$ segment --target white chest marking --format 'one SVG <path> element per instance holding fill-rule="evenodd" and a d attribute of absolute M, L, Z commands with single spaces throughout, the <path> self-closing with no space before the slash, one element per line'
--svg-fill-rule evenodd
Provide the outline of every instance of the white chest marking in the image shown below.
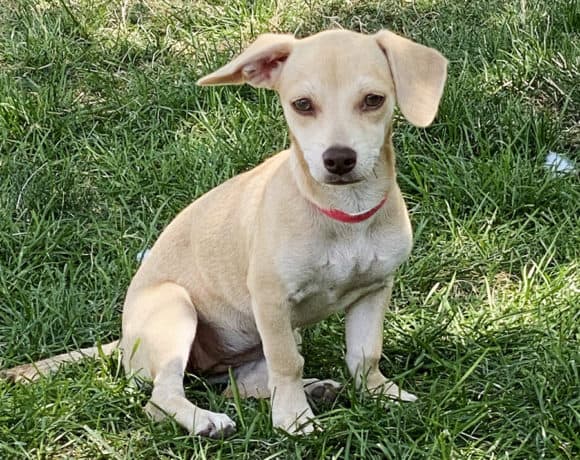
<path fill-rule="evenodd" d="M 384 287 L 389 277 L 406 258 L 410 250 L 411 244 L 410 235 L 403 233 L 393 232 L 376 235 L 356 235 L 331 241 L 312 241 L 308 247 L 296 248 L 293 255 L 288 250 L 283 257 L 287 264 L 283 272 L 283 278 L 286 284 L 289 301 L 293 309 L 293 326 L 299 326 L 309 324 L 319 321 L 336 312 L 342 311 L 368 293 Z"/>

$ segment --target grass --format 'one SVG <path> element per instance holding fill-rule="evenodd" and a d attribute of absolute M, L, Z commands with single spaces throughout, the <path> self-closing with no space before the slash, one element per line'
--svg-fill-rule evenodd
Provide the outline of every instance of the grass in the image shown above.
<path fill-rule="evenodd" d="M 0 240 L 0 368 L 119 337 L 122 297 L 136 266 L 136 256 L 186 204 L 238 172 L 245 171 L 288 143 L 281 111 L 274 94 L 245 87 L 206 89 L 195 88 L 194 80 L 222 64 L 261 31 L 289 31 L 302 35 L 335 26 L 370 32 L 385 26 L 441 50 L 451 61 L 449 80 L 437 120 L 429 130 L 414 129 L 398 116 L 395 134 L 401 185 L 411 210 L 416 239 L 413 255 L 398 275 L 392 309 L 385 322 L 383 370 L 421 398 L 416 404 L 393 405 L 387 411 L 347 386 L 335 404 L 315 408 L 326 430 L 310 437 L 295 439 L 272 430 L 266 401 L 228 401 L 202 382 L 192 381 L 187 394 L 202 405 L 234 416 L 241 430 L 228 441 L 209 441 L 189 436 L 173 423 L 153 424 L 141 411 L 148 393 L 132 389 L 115 358 L 73 364 L 31 386 L 0 382 L 0 458 L 336 458 L 515 459 L 580 457 L 580 189 L 577 175 L 555 176 L 541 166 L 551 149 L 580 163 L 579 98 L 580 11 L 576 0 L 502 2 L 416 1 L 210 1 L 6 0 L 0 6 Z M 306 374 L 349 381 L 343 362 L 343 320 L 338 316 L 305 331 Z"/>

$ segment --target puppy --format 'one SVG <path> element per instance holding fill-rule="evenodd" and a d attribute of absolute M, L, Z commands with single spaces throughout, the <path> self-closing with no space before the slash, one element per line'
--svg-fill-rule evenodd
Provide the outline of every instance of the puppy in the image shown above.
<path fill-rule="evenodd" d="M 279 95 L 291 137 L 290 148 L 273 156 L 254 169 L 237 176 L 202 196 L 179 214 L 162 233 L 130 284 L 124 305 L 120 346 L 126 371 L 154 381 L 152 395 L 146 409 L 156 420 L 170 416 L 192 433 L 212 437 L 226 436 L 235 430 L 235 423 L 226 415 L 199 408 L 184 397 L 183 378 L 186 370 L 218 381 L 231 371 L 242 397 L 271 397 L 273 425 L 291 433 L 307 433 L 315 429 L 305 391 L 314 396 L 330 394 L 339 386 L 331 380 L 302 379 L 303 360 L 295 330 L 339 312 L 346 312 L 346 364 L 358 388 L 409 402 L 417 399 L 388 380 L 379 369 L 383 332 L 383 315 L 389 303 L 396 269 L 408 256 L 413 242 L 407 209 L 396 181 L 391 125 L 395 103 L 409 122 L 422 128 L 430 124 L 435 116 L 446 79 L 447 60 L 438 52 L 385 30 L 372 36 L 334 29 L 299 40 L 290 35 L 264 34 L 230 63 L 198 81 L 199 85 L 242 84 L 274 89 Z M 97 355 L 96 347 L 6 371 L 13 378 L 30 378 L 85 355 Z M 117 342 L 104 346 L 104 352 L 111 352 Z"/>

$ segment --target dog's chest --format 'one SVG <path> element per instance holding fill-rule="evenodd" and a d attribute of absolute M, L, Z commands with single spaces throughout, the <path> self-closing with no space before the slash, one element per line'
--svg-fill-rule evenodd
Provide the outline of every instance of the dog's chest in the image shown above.
<path fill-rule="evenodd" d="M 296 327 L 319 321 L 336 312 L 342 311 L 368 293 L 384 287 L 389 277 L 407 257 L 411 247 L 410 235 L 393 232 L 370 235 L 351 235 L 339 238 L 314 242 L 307 247 L 299 248 L 293 255 L 287 254 L 290 270 L 285 270 L 284 279 L 287 288 L 288 298 L 293 308 L 293 322 Z"/>

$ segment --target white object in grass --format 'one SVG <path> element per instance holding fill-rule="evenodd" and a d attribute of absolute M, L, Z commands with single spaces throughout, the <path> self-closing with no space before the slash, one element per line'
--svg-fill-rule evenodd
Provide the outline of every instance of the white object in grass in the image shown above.
<path fill-rule="evenodd" d="M 549 151 L 546 157 L 544 166 L 548 169 L 552 171 L 557 174 L 561 174 L 574 173 L 576 170 L 575 166 L 573 162 L 567 158 L 553 151 Z"/>

